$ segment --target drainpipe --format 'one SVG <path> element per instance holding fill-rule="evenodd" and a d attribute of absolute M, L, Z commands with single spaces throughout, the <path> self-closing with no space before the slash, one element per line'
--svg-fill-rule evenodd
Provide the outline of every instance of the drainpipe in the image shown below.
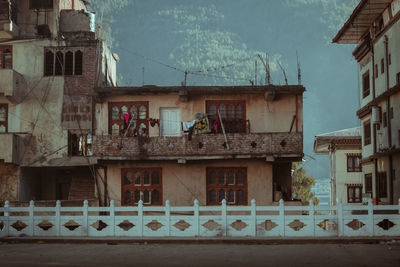
<path fill-rule="evenodd" d="M 336 186 L 335 167 L 335 147 L 333 143 L 332 141 L 328 148 L 329 149 L 330 165 L 330 174 L 331 192 L 331 204 L 332 206 L 336 205 Z"/>
<path fill-rule="evenodd" d="M 385 38 L 384 42 L 385 46 L 385 51 L 386 73 L 386 90 L 387 92 L 390 88 L 390 84 L 389 67 L 389 50 L 388 46 L 389 40 L 387 34 L 383 37 Z M 390 149 L 392 146 L 391 125 L 390 112 L 390 96 L 387 96 L 386 103 L 387 124 L 388 138 L 388 148 Z M 392 157 L 390 154 L 389 159 L 389 170 L 388 172 L 389 184 L 390 204 L 393 204 L 393 190 L 392 161 Z"/>
<path fill-rule="evenodd" d="M 370 43 L 372 54 L 372 71 L 373 75 L 372 80 L 372 98 L 374 101 L 375 97 L 375 86 L 376 88 L 375 80 L 377 73 L 375 73 L 375 61 L 374 44 L 372 39 L 371 38 Z M 379 186 L 378 179 L 377 158 L 373 159 L 374 163 L 375 190 L 375 194 L 376 202 L 377 204 L 379 201 Z M 375 123 L 373 126 L 373 154 L 375 155 L 377 151 L 377 144 L 376 140 L 377 134 L 377 126 Z M 372 197 L 373 199 L 374 195 L 372 192 Z"/>

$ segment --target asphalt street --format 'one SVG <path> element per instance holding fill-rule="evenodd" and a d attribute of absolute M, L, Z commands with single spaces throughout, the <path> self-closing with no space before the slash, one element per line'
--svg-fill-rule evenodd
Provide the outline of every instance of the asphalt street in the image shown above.
<path fill-rule="evenodd" d="M 0 243 L 0 266 L 83 266 L 88 267 L 97 266 L 309 266 L 341 266 L 377 266 L 381 267 L 390 266 L 400 267 L 400 244 L 300 244 L 292 245 L 282 244 L 260 245 L 238 244 L 142 244 L 136 243 L 120 244 L 114 243 L 106 244 L 48 244 L 39 242 L 32 244 L 19 243 L 15 244 Z"/>

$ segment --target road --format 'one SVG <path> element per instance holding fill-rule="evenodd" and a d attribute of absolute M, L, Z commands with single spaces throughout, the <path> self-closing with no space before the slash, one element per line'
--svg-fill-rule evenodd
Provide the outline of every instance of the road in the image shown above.
<path fill-rule="evenodd" d="M 83 266 L 87 267 L 96 266 L 249 266 L 339 266 L 377 266 L 381 267 L 390 266 L 400 267 L 400 244 L 389 245 L 385 244 L 324 244 L 268 245 L 212 244 L 140 244 L 136 243 L 126 244 L 14 244 L 0 243 L 0 267 L 13 266 Z"/>

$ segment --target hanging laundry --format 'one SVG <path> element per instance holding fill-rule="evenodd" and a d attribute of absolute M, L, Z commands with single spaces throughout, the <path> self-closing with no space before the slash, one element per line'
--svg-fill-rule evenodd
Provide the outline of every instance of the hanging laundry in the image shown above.
<path fill-rule="evenodd" d="M 185 132 L 189 132 L 189 129 L 195 125 L 196 121 L 197 120 L 193 120 L 193 121 L 186 122 L 182 122 L 182 130 Z"/>
<path fill-rule="evenodd" d="M 200 119 L 196 119 L 196 122 L 194 126 L 194 134 L 199 134 L 210 133 L 211 131 L 210 129 L 208 117 L 204 117 Z"/>

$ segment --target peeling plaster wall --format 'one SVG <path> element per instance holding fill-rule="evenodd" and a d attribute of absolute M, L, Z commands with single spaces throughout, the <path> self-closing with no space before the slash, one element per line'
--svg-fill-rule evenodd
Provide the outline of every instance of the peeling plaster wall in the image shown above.
<path fill-rule="evenodd" d="M 256 199 L 258 205 L 272 205 L 272 164 L 268 163 L 263 160 L 238 160 L 222 161 L 216 161 L 193 163 L 180 164 L 172 162 L 139 163 L 141 162 L 107 164 L 108 190 L 110 198 L 114 200 L 116 205 L 121 205 L 121 168 L 129 168 L 162 167 L 162 189 L 163 187 L 162 197 L 163 203 L 169 199 L 172 206 L 188 206 L 193 205 L 193 200 L 198 199 L 200 205 L 206 205 L 206 167 L 247 167 L 248 205 L 250 205 L 251 199 Z"/>
<path fill-rule="evenodd" d="M 4 201 L 7 200 L 11 201 L 19 199 L 18 198 L 18 179 L 19 173 L 18 166 L 14 165 L 15 164 L 0 163 L 0 201 Z"/>

